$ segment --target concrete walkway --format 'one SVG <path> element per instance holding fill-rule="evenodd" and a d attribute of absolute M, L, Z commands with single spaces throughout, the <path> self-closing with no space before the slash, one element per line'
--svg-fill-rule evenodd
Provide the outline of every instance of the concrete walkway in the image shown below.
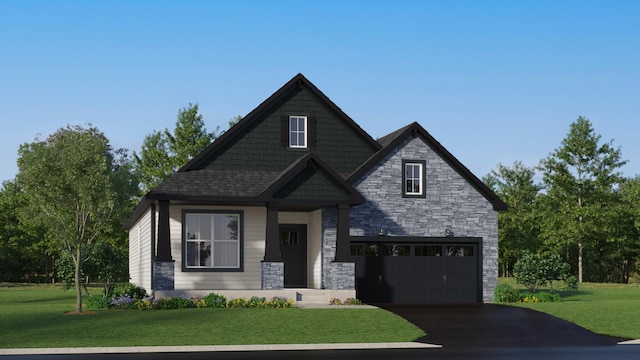
<path fill-rule="evenodd" d="M 128 347 L 89 347 L 67 348 L 31 348 L 9 349 L 0 349 L 0 355 L 48 355 L 71 354 L 103 354 L 126 353 L 163 353 L 186 352 L 231 352 L 240 351 L 244 352 L 253 351 L 271 351 L 294 350 L 351 350 L 374 349 L 414 349 L 439 348 L 442 346 L 415 342 L 395 342 L 393 343 L 347 343 L 325 344 L 284 344 L 272 345 L 268 344 L 262 345 L 229 345 L 207 346 L 150 346 Z"/>

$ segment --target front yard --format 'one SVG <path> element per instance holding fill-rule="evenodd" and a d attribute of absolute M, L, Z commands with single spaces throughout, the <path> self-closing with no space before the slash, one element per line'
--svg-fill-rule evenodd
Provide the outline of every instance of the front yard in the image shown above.
<path fill-rule="evenodd" d="M 92 315 L 69 315 L 64 313 L 74 309 L 75 293 L 50 286 L 27 285 L 19 287 L 0 284 L 0 348 L 75 347 L 211 345 L 262 344 L 350 343 L 373 342 L 399 342 L 412 341 L 424 335 L 423 331 L 397 316 L 381 309 L 196 309 L 142 311 L 134 310 L 101 310 Z"/>
<path fill-rule="evenodd" d="M 640 284 L 612 284 L 582 283 L 578 291 L 559 291 L 562 297 L 562 302 L 538 303 L 510 303 L 510 305 L 520 306 L 547 313 L 565 319 L 597 333 L 614 336 L 635 339 L 640 339 Z M 513 279 L 501 279 L 501 282 L 506 282 L 515 286 Z"/>

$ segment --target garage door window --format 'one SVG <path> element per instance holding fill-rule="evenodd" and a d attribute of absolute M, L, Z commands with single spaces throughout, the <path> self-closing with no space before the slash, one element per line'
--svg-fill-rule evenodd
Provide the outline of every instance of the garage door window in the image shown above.
<path fill-rule="evenodd" d="M 446 255 L 449 256 L 465 257 L 469 257 L 474 256 L 474 247 L 472 246 L 467 245 L 465 246 L 447 246 L 447 251 Z"/>
<path fill-rule="evenodd" d="M 411 246 L 409 245 L 384 245 L 382 248 L 382 255 L 385 256 L 410 256 L 411 254 Z"/>
<path fill-rule="evenodd" d="M 379 252 L 379 248 L 378 245 L 374 244 L 352 244 L 351 247 L 351 256 L 377 256 Z"/>
<path fill-rule="evenodd" d="M 415 248 L 415 256 L 442 256 L 442 246 L 440 245 L 416 245 Z"/>

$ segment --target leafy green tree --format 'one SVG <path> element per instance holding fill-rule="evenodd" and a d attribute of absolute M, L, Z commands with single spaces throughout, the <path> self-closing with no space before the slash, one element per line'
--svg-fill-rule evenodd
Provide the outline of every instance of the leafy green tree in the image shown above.
<path fill-rule="evenodd" d="M 576 250 L 578 276 L 579 282 L 583 281 L 583 266 L 585 245 L 592 246 L 599 235 L 598 233 L 612 216 L 614 199 L 612 196 L 614 188 L 621 182 L 622 178 L 618 170 L 626 161 L 621 160 L 621 149 L 613 147 L 612 142 L 600 144 L 600 135 L 596 134 L 590 121 L 580 116 L 570 127 L 569 133 L 562 141 L 561 146 L 540 162 L 540 168 L 543 174 L 543 182 L 546 192 L 541 198 L 543 216 L 541 224 L 542 235 L 548 248 L 559 253 L 566 253 L 568 257 L 572 257 L 574 246 L 578 246 Z"/>
<path fill-rule="evenodd" d="M 521 162 L 516 161 L 511 168 L 498 163 L 497 170 L 493 170 L 482 179 L 508 206 L 507 210 L 498 213 L 499 228 L 498 232 L 499 246 L 499 262 L 501 270 L 503 276 L 508 276 L 514 264 L 517 260 L 522 250 L 537 251 L 539 247 L 538 240 L 539 229 L 534 210 L 535 201 L 542 187 L 534 181 L 535 169 L 524 166 Z"/>
<path fill-rule="evenodd" d="M 567 280 L 570 276 L 570 265 L 564 262 L 558 254 L 544 255 L 534 253 L 524 250 L 520 259 L 514 264 L 514 276 L 517 282 L 528 287 L 530 291 L 534 292 L 543 285 L 549 284 L 552 290 L 553 281 L 560 280 Z"/>
<path fill-rule="evenodd" d="M 120 161 L 116 159 L 117 153 L 113 151 L 107 138 L 95 127 L 68 126 L 60 129 L 43 141 L 38 139 L 34 142 L 21 145 L 19 150 L 17 182 L 22 188 L 27 199 L 27 210 L 28 220 L 43 227 L 47 240 L 58 245 L 71 256 L 75 266 L 74 277 L 76 296 L 76 312 L 82 312 L 81 278 L 83 265 L 90 257 L 92 245 L 112 229 L 114 216 L 118 214 L 119 199 L 117 195 L 119 189 L 115 186 L 128 175 L 119 174 L 119 171 L 128 171 L 127 167 L 119 166 Z"/>
<path fill-rule="evenodd" d="M 143 189 L 146 192 L 159 184 L 201 151 L 216 138 L 219 127 L 212 133 L 206 131 L 202 115 L 198 113 L 198 104 L 194 105 L 190 103 L 188 107 L 179 110 L 173 133 L 166 129 L 161 132 L 155 131 L 145 137 L 140 154 L 134 153 L 135 163 L 141 177 Z"/>

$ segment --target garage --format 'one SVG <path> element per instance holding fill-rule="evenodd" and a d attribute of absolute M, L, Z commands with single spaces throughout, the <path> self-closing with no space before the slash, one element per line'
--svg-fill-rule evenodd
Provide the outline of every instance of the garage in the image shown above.
<path fill-rule="evenodd" d="M 481 238 L 393 238 L 386 237 L 382 238 L 351 238 L 351 254 L 356 265 L 356 291 L 359 299 L 368 303 L 473 303 L 481 301 L 481 248 Z"/>

